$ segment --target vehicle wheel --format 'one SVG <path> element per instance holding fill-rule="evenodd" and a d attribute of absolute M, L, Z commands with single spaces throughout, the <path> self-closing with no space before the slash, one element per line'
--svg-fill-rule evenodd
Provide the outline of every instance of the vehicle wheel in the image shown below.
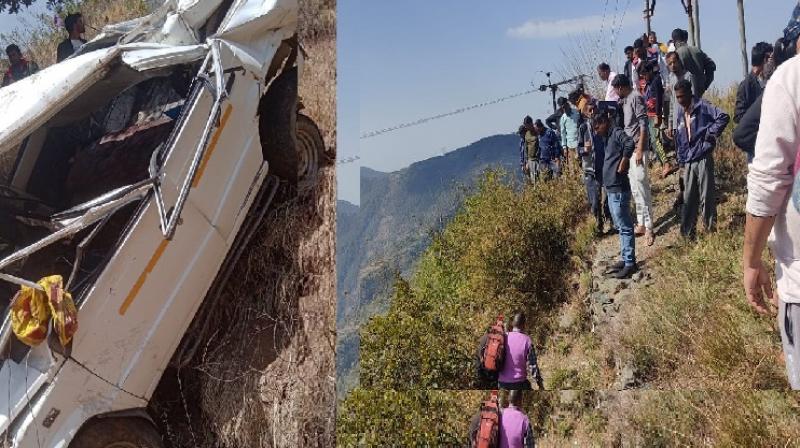
<path fill-rule="evenodd" d="M 298 179 L 298 190 L 305 191 L 314 187 L 317 183 L 321 161 L 325 156 L 325 147 L 323 138 L 321 132 L 312 119 L 307 116 L 302 114 L 298 114 L 296 123 L 297 149 L 299 166 Z"/>
<path fill-rule="evenodd" d="M 273 81 L 265 94 L 261 99 L 259 106 L 259 131 L 264 159 L 269 163 L 269 172 L 292 184 L 297 184 L 299 163 L 296 150 L 297 144 L 296 138 L 297 102 L 297 85 L 298 73 L 297 68 L 292 68 L 280 75 Z"/>
<path fill-rule="evenodd" d="M 70 448 L 164 448 L 164 443 L 158 431 L 150 422 L 143 418 L 95 418 L 83 426 L 70 444 Z"/>

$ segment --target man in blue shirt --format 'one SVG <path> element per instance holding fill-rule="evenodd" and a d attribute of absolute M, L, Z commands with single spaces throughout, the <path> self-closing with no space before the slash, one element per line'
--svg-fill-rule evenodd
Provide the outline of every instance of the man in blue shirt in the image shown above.
<path fill-rule="evenodd" d="M 545 127 L 541 120 L 536 120 L 535 126 L 539 136 L 539 167 L 540 173 L 544 174 L 546 179 L 548 177 L 558 178 L 560 174 L 560 166 L 561 148 L 559 136 L 551 129 Z"/>
<path fill-rule="evenodd" d="M 683 178 L 684 184 L 684 201 L 681 217 L 681 235 L 694 240 L 696 223 L 699 210 L 703 209 L 703 219 L 706 231 L 713 231 L 716 223 L 716 206 L 713 152 L 717 140 L 731 119 L 728 115 L 701 98 L 694 97 L 692 93 L 692 85 L 690 81 L 684 80 L 678 82 L 674 87 L 678 105 L 676 109 L 677 127 L 675 131 L 675 143 L 679 162 L 684 166 Z"/>

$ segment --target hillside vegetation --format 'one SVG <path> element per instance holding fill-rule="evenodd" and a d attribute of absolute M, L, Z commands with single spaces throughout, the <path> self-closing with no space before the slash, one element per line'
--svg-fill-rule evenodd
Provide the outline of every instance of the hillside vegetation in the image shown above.
<path fill-rule="evenodd" d="M 450 446 L 440 440 L 466 437 L 466 426 L 484 394 L 468 395 L 456 391 L 420 392 L 418 388 L 464 388 L 474 386 L 470 367 L 477 340 L 495 314 L 525 308 L 534 318 L 531 328 L 547 387 L 558 392 L 529 392 L 525 402 L 542 446 L 798 446 L 800 442 L 800 396 L 788 393 L 775 318 L 756 315 L 746 303 L 740 281 L 746 169 L 743 154 L 730 143 L 731 124 L 719 141 L 715 154 L 719 216 L 717 232 L 701 232 L 696 242 L 684 242 L 678 234 L 678 217 L 671 208 L 677 177 L 652 180 L 660 231 L 655 247 L 641 249 L 646 282 L 630 284 L 625 291 L 630 297 L 608 323 L 598 323 L 589 295 L 593 282 L 592 262 L 601 243 L 612 253 L 619 249 L 615 234 L 592 244 L 581 185 L 563 180 L 540 189 L 518 191 L 491 173 L 457 216 L 436 239 L 410 280 L 398 279 L 388 314 L 373 319 L 362 331 L 362 386 L 341 402 L 338 425 L 340 446 L 402 444 L 397 435 L 379 434 L 370 425 L 395 418 L 430 418 L 439 435 L 435 437 L 416 432 L 414 444 L 428 446 Z M 710 100 L 731 113 L 736 90 L 710 93 Z M 629 362 L 634 379 L 617 392 L 619 371 Z M 458 413 L 449 426 L 439 414 Z M 374 437 L 382 443 L 364 443 Z M 420 402 L 423 409 L 410 408 Z M 426 405 L 435 397 L 435 406 Z"/>
<path fill-rule="evenodd" d="M 498 314 L 509 315 L 518 311 L 528 312 L 535 339 L 542 343 L 549 334 L 556 305 L 568 297 L 570 273 L 574 271 L 572 259 L 586 249 L 591 229 L 580 225 L 584 212 L 581 201 L 576 200 L 582 193 L 578 182 L 555 182 L 536 189 L 528 188 L 519 193 L 505 181 L 501 172 L 490 172 L 481 180 L 476 194 L 468 198 L 458 214 L 433 241 L 421 259 L 412 279 L 397 278 L 388 313 L 372 318 L 361 330 L 361 387 L 380 389 L 436 388 L 445 389 L 464 389 L 476 387 L 471 363 L 477 340 Z"/>

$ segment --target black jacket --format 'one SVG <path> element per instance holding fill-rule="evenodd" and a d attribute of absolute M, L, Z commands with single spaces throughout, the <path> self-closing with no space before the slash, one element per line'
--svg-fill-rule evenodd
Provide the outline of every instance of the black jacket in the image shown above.
<path fill-rule="evenodd" d="M 631 164 L 636 162 L 630 159 L 633 154 L 635 145 L 633 139 L 625 134 L 624 130 L 618 127 L 612 127 L 608 139 L 600 138 L 596 142 L 603 142 L 604 146 L 603 183 L 609 193 L 617 193 L 625 191 L 630 191 L 630 185 L 627 172 L 623 173 L 616 172 L 623 157 L 629 158 Z"/>
<path fill-rule="evenodd" d="M 756 99 L 743 115 L 737 125 L 734 129 L 732 137 L 735 145 L 750 155 L 754 154 L 756 139 L 760 123 L 760 119 L 762 99 L 763 95 L 759 95 Z"/>
<path fill-rule="evenodd" d="M 74 52 L 74 48 L 72 44 L 71 39 L 68 37 L 58 45 L 57 50 L 57 62 L 61 62 L 71 56 Z M 80 39 L 82 43 L 86 44 L 86 40 Z"/>
<path fill-rule="evenodd" d="M 745 113 L 761 94 L 763 89 L 756 75 L 750 72 L 746 78 L 740 83 L 737 90 L 737 94 L 734 114 L 733 119 L 734 123 L 739 123 L 742 117 Z"/>

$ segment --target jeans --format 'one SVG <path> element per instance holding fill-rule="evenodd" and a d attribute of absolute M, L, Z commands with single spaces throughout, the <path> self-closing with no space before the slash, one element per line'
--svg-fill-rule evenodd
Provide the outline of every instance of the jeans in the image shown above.
<path fill-rule="evenodd" d="M 610 212 L 608 204 L 608 200 L 605 196 L 601 183 L 597 181 L 594 174 L 584 174 L 584 183 L 586 188 L 587 196 L 591 211 L 597 223 L 598 230 L 602 229 L 604 225 L 604 218 L 610 217 Z"/>
<path fill-rule="evenodd" d="M 680 229 L 683 236 L 694 239 L 698 214 L 702 209 L 704 225 L 707 231 L 714 231 L 717 217 L 716 206 L 716 191 L 715 187 L 713 154 L 709 152 L 705 157 L 699 160 L 685 164 L 683 173 L 684 191 L 684 198 L 681 216 L 681 224 Z"/>
<path fill-rule="evenodd" d="M 637 165 L 635 161 L 635 156 L 631 158 L 628 176 L 630 181 L 631 191 L 635 204 L 637 220 L 637 225 L 642 225 L 648 230 L 653 230 L 651 189 L 648 170 L 648 164 L 650 156 L 649 151 L 643 151 L 643 160 L 641 165 Z"/>
<path fill-rule="evenodd" d="M 635 240 L 630 210 L 631 191 L 623 191 L 621 192 L 607 192 L 609 208 L 615 225 L 619 231 L 621 259 L 626 266 L 632 266 L 636 264 L 635 249 Z"/>

